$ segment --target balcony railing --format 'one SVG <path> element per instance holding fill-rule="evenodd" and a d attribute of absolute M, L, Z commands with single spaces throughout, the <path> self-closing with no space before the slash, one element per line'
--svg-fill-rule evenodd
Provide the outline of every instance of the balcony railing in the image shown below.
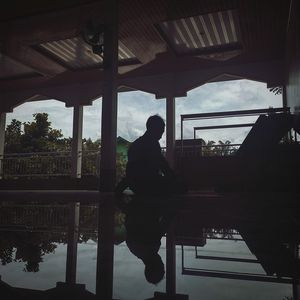
<path fill-rule="evenodd" d="M 31 178 L 38 177 L 71 176 L 71 167 L 72 161 L 71 152 L 36 152 L 34 153 L 18 153 L 6 154 L 0 158 L 2 166 L 2 178 L 12 178 L 29 177 Z M 100 155 L 100 151 L 84 151 L 79 154 L 82 154 L 82 175 L 98 175 Z"/>
<path fill-rule="evenodd" d="M 2 171 L 0 175 L 3 179 L 22 178 L 35 178 L 39 177 L 48 178 L 62 176 L 66 177 L 71 175 L 71 169 L 72 159 L 70 150 L 65 152 L 45 152 L 23 153 L 18 153 L 6 154 L 0 158 L 0 165 L 2 165 Z M 176 156 L 179 157 L 218 156 L 228 156 L 233 155 L 238 148 L 240 144 L 231 144 L 229 145 L 215 145 L 209 146 L 205 145 L 184 147 L 184 151 L 182 152 L 182 148 L 178 146 L 176 148 Z M 84 151 L 79 154 L 82 155 L 82 176 L 99 176 L 100 155 L 100 151 Z M 163 146 L 162 151 L 165 156 L 166 150 Z"/>
<path fill-rule="evenodd" d="M 182 146 L 184 147 L 178 146 L 176 148 L 176 156 L 177 158 L 184 157 L 198 157 L 225 156 L 230 156 L 234 155 L 239 148 L 241 144 L 219 144 L 207 145 L 203 145 L 199 144 L 201 145 L 196 145 Z"/>

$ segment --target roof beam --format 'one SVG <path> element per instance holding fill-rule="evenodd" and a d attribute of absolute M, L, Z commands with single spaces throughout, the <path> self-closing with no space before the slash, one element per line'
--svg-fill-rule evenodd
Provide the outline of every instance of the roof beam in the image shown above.
<path fill-rule="evenodd" d="M 283 61 L 271 61 L 267 62 L 262 62 L 243 64 L 224 65 L 217 67 L 211 67 L 186 70 L 179 68 L 167 73 L 160 69 L 155 73 L 151 72 L 147 72 L 136 75 L 134 71 L 118 76 L 118 86 L 124 86 L 143 91 L 155 94 L 157 98 L 164 98 L 171 95 L 178 97 L 185 96 L 187 91 L 206 83 L 211 82 L 221 74 L 228 74 L 241 78 L 264 82 L 270 85 L 284 85 Z M 102 95 L 102 86 L 103 72 L 100 70 L 84 70 L 86 71 L 71 72 L 72 76 L 71 78 L 62 74 L 50 80 L 42 80 L 34 79 L 22 83 L 24 88 L 16 90 L 12 84 L 9 90 L 0 81 L 0 91 L 8 93 L 9 91 L 10 99 L 4 99 L 5 102 L 10 101 L 5 105 L 10 108 L 15 103 L 21 103 L 28 99 L 27 95 L 41 95 L 59 100 L 65 102 L 67 106 L 71 106 L 75 103 L 80 103 L 83 105 L 88 105 L 95 99 Z M 23 95 L 26 90 L 26 96 Z"/>
<path fill-rule="evenodd" d="M 2 49 L 3 54 L 28 67 L 40 74 L 45 76 L 49 76 L 51 77 L 64 72 L 68 70 L 62 66 L 51 59 L 43 55 L 31 48 L 26 46 L 20 46 L 12 44 L 12 45 L 7 46 Z"/>
<path fill-rule="evenodd" d="M 268 86 L 284 85 L 284 62 L 280 60 L 273 61 L 239 64 L 235 63 L 209 67 L 195 69 L 197 62 L 195 59 L 194 64 L 190 64 L 190 70 L 188 64 L 184 66 L 185 70 L 179 63 L 177 68 L 173 68 L 172 72 L 164 73 L 164 66 L 156 68 L 154 73 L 153 68 L 149 68 L 149 71 L 141 68 L 123 75 L 119 77 L 119 83 L 126 86 L 156 94 L 156 98 L 164 98 L 170 95 L 170 93 L 178 97 L 184 96 L 187 91 L 202 85 L 208 82 L 216 81 L 219 75 L 225 74 L 232 75 L 240 79 L 246 79 L 268 83 Z"/>

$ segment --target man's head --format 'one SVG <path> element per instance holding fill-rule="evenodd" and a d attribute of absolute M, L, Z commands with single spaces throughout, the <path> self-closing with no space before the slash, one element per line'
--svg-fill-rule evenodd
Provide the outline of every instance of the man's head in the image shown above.
<path fill-rule="evenodd" d="M 146 280 L 150 283 L 154 284 L 158 284 L 164 277 L 165 272 L 164 265 L 161 258 L 159 254 L 155 254 L 151 257 L 149 257 L 145 262 L 144 260 L 145 265 L 145 269 L 144 272 Z"/>
<path fill-rule="evenodd" d="M 158 115 L 154 115 L 149 117 L 146 123 L 147 132 L 154 138 L 158 140 L 161 138 L 163 133 L 164 133 L 165 127 L 165 123 L 163 119 Z"/>

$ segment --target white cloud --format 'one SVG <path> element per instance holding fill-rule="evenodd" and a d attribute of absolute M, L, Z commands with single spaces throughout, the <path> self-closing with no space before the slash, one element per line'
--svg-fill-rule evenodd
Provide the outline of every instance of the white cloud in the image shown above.
<path fill-rule="evenodd" d="M 73 108 L 66 108 L 64 103 L 56 100 L 46 100 L 44 101 L 28 102 L 21 105 L 15 108 L 12 113 L 7 113 L 6 120 L 6 124 L 10 123 L 12 119 L 16 119 L 22 122 L 29 122 L 33 121 L 33 113 L 40 113 L 45 112 L 49 114 L 49 120 L 51 123 L 51 128 L 62 129 L 62 133 L 67 137 L 72 135 Z"/>
<path fill-rule="evenodd" d="M 266 88 L 266 84 L 247 80 L 238 80 L 216 83 L 209 83 L 188 92 L 187 97 L 176 98 L 176 136 L 179 137 L 180 131 L 180 115 L 190 113 L 201 113 L 217 111 L 263 108 L 268 108 L 269 106 L 278 107 L 282 105 L 282 99 L 281 95 L 275 95 Z M 165 99 L 157 100 L 153 95 L 138 91 L 120 93 L 118 99 L 118 124 L 117 135 L 131 141 L 142 135 L 145 130 L 145 123 L 149 115 L 158 114 L 166 118 Z M 65 107 L 64 103 L 53 100 L 29 102 L 15 108 L 13 113 L 7 113 L 7 124 L 14 118 L 24 121 L 32 121 L 32 114 L 38 112 L 47 112 L 53 128 L 62 129 L 64 136 L 72 136 L 72 129 L 73 109 Z M 101 137 L 101 118 L 102 102 L 100 98 L 93 102 L 93 105 L 84 107 L 84 113 L 83 136 L 94 140 Z M 240 143 L 248 130 L 246 127 L 241 129 L 225 130 L 212 130 L 197 134 L 205 139 L 216 140 L 229 140 Z M 188 122 L 184 123 L 184 137 L 189 138 L 193 138 L 193 126 L 199 126 L 212 125 L 221 122 L 220 120 L 212 120 Z M 252 122 L 244 118 L 236 119 L 222 119 L 222 123 L 225 124 L 236 122 Z M 165 143 L 165 134 L 160 142 L 163 146 Z"/>
<path fill-rule="evenodd" d="M 180 138 L 180 114 L 204 113 L 209 112 L 253 109 L 273 107 L 278 107 L 282 106 L 282 96 L 273 94 L 267 89 L 266 84 L 247 80 L 230 81 L 215 83 L 209 83 L 190 91 L 186 97 L 178 98 L 176 102 L 176 137 Z M 250 128 L 239 128 L 237 129 L 209 130 L 200 132 L 196 135 L 207 140 L 230 140 L 234 143 L 241 143 Z M 189 121 L 184 122 L 184 138 L 193 138 L 193 127 L 198 126 L 203 126 L 220 124 L 241 123 L 246 123 L 255 122 L 255 118 L 244 117 L 242 118 L 233 118 L 209 120 Z"/>

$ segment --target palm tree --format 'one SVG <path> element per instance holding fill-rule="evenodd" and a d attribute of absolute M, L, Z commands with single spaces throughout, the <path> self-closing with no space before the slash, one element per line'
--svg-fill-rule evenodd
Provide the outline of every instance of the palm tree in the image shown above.
<path fill-rule="evenodd" d="M 227 156 L 231 155 L 232 150 L 231 141 L 227 140 L 224 142 L 220 140 L 219 139 L 218 143 L 220 146 L 218 148 L 218 152 L 220 155 L 221 156 Z"/>
<path fill-rule="evenodd" d="M 208 139 L 207 144 L 203 139 L 203 143 L 202 154 L 204 156 L 214 156 L 215 154 L 215 149 L 214 144 L 216 143 L 213 141 L 209 141 Z"/>

